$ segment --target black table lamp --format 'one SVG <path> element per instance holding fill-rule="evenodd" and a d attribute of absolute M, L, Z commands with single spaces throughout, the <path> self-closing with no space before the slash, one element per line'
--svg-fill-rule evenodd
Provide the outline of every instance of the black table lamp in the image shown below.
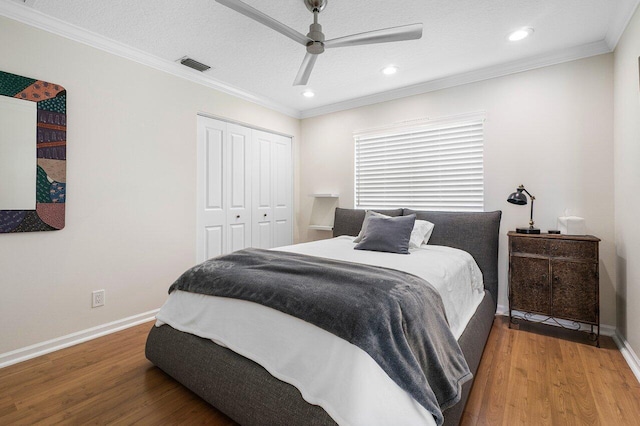
<path fill-rule="evenodd" d="M 533 214 L 533 206 L 535 197 L 528 192 L 523 185 L 520 185 L 514 193 L 510 194 L 507 200 L 510 203 L 518 205 L 527 205 L 527 197 L 523 193 L 523 192 L 527 194 L 531 199 L 531 211 L 530 216 L 529 227 L 523 228 L 516 228 L 516 233 L 531 234 L 540 234 L 540 229 L 534 227 Z"/>

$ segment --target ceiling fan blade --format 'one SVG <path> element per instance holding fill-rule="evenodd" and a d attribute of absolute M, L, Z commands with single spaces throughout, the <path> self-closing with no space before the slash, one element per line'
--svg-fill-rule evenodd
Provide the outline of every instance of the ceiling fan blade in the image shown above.
<path fill-rule="evenodd" d="M 324 42 L 324 47 L 329 48 L 349 46 L 400 41 L 418 39 L 422 37 L 423 24 L 411 24 L 409 25 L 394 27 L 357 34 L 333 39 Z"/>
<path fill-rule="evenodd" d="M 306 85 L 309 79 L 311 73 L 318 56 L 315 54 L 307 53 L 304 58 L 302 64 L 296 77 L 294 81 L 294 86 Z"/>
<path fill-rule="evenodd" d="M 215 1 L 238 12 L 282 34 L 303 45 L 307 45 L 311 40 L 306 36 L 274 19 L 260 11 L 246 4 L 239 0 L 217 0 Z"/>

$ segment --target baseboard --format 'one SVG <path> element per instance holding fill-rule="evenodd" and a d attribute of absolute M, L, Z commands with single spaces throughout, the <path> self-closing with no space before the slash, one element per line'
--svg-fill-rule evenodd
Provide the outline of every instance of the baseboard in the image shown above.
<path fill-rule="evenodd" d="M 640 383 L 640 359 L 624 337 L 616 330 L 615 334 L 612 337 L 619 349 L 635 376 Z"/>
<path fill-rule="evenodd" d="M 0 354 L 0 368 L 2 368 L 59 350 L 100 337 L 153 320 L 159 309 L 146 312 L 87 329 L 50 340 L 32 345 L 12 351 Z"/>

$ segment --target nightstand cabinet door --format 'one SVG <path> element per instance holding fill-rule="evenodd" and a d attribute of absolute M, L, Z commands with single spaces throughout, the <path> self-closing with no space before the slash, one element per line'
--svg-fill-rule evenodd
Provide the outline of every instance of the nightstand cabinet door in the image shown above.
<path fill-rule="evenodd" d="M 552 303 L 553 307 L 552 316 L 588 323 L 597 323 L 598 293 L 598 279 L 597 264 L 584 262 L 577 262 L 558 260 L 552 260 Z"/>
<path fill-rule="evenodd" d="M 513 256 L 510 260 L 510 290 L 511 309 L 530 312 L 534 313 L 547 314 L 551 311 L 551 292 L 549 278 L 549 263 L 548 259 Z"/>

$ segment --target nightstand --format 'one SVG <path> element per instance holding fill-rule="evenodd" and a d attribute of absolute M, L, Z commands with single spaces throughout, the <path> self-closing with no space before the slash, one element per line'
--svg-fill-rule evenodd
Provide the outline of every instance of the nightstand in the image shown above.
<path fill-rule="evenodd" d="M 536 314 L 547 318 L 538 319 L 540 323 L 551 319 L 563 327 L 581 330 L 583 324 L 590 325 L 590 334 L 599 348 L 600 325 L 599 320 L 599 239 L 593 236 L 573 236 L 549 234 L 521 234 L 509 231 L 509 308 L 510 324 L 516 324 L 519 319 L 530 321 L 536 320 Z M 557 320 L 569 320 L 571 325 L 563 324 Z M 517 310 L 522 314 L 513 314 Z M 597 326 L 597 335 L 593 330 Z"/>

